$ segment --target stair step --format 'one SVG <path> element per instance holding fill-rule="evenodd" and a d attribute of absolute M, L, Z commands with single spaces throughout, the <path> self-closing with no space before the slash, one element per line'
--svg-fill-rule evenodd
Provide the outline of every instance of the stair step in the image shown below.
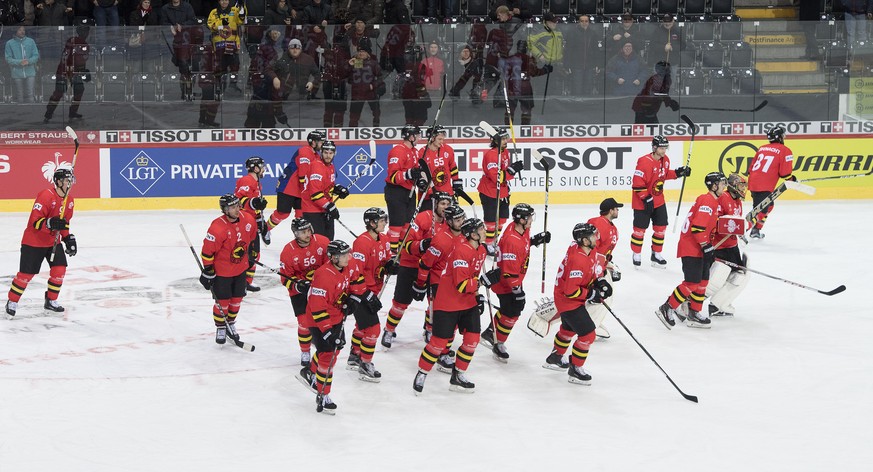
<path fill-rule="evenodd" d="M 760 32 L 756 35 L 745 35 L 744 40 L 752 45 L 763 46 L 781 46 L 806 45 L 806 36 L 802 33 L 788 33 L 790 32 L 776 33 L 771 32 L 765 33 Z"/>
<path fill-rule="evenodd" d="M 803 59 L 807 55 L 805 46 L 759 46 L 755 48 L 755 59 L 759 61 L 761 60 L 774 59 L 780 60 L 791 59 Z"/>
<path fill-rule="evenodd" d="M 797 19 L 797 9 L 794 7 L 767 7 L 765 8 L 736 8 L 735 14 L 746 21 L 757 19 Z"/>
<path fill-rule="evenodd" d="M 787 87 L 762 87 L 763 94 L 823 94 L 829 92 L 827 85 L 822 87 L 799 87 L 795 88 Z"/>
<path fill-rule="evenodd" d="M 826 78 L 824 72 L 794 72 L 790 73 L 762 73 L 762 85 L 766 87 L 786 88 L 799 87 L 811 88 L 827 86 Z"/>
<path fill-rule="evenodd" d="M 756 61 L 755 68 L 761 72 L 818 72 L 820 64 L 815 61 Z"/>

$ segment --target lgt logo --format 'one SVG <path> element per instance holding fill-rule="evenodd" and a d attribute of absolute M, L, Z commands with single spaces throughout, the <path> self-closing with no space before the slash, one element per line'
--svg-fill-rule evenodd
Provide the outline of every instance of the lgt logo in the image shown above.
<path fill-rule="evenodd" d="M 124 179 L 142 195 L 144 195 L 165 175 L 165 171 L 142 150 L 121 170 L 120 174 Z"/>
<path fill-rule="evenodd" d="M 350 181 L 354 181 L 353 187 L 361 191 L 367 188 L 384 169 L 379 163 L 374 161 L 373 165 L 368 165 L 371 158 L 369 151 L 363 148 L 359 148 L 340 168 L 340 172 Z"/>

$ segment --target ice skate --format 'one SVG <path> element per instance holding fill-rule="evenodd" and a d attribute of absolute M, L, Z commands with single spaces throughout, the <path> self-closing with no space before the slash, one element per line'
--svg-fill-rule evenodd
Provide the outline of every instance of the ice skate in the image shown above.
<path fill-rule="evenodd" d="M 322 413 L 329 415 L 335 415 L 336 413 L 337 405 L 330 399 L 329 395 L 324 395 L 315 399 L 317 404 L 316 411 Z"/>
<path fill-rule="evenodd" d="M 7 301 L 5 308 L 7 314 L 7 318 L 9 319 L 13 319 L 17 311 L 18 304 L 17 302 Z"/>
<path fill-rule="evenodd" d="M 381 339 L 381 345 L 387 349 L 389 349 L 392 347 L 394 339 L 396 339 L 396 333 L 387 330 L 383 330 L 383 335 Z"/>
<path fill-rule="evenodd" d="M 222 326 L 223 327 L 219 327 L 216 329 L 215 342 L 218 344 L 225 344 L 226 340 L 226 328 Z"/>
<path fill-rule="evenodd" d="M 664 324 L 667 329 L 672 329 L 673 326 L 675 326 L 675 320 L 674 316 L 675 312 L 669 305 L 669 304 L 665 302 L 654 312 L 660 321 Z"/>
<path fill-rule="evenodd" d="M 542 366 L 542 367 L 550 370 L 554 370 L 558 371 L 568 369 L 569 363 L 563 359 L 563 357 L 555 351 L 553 351 L 547 358 Z"/>
<path fill-rule="evenodd" d="M 295 378 L 309 390 L 313 393 L 317 393 L 315 376 L 314 376 L 309 367 L 303 367 L 298 374 L 295 374 Z"/>
<path fill-rule="evenodd" d="M 246 291 L 249 292 L 258 292 L 262 289 L 260 287 L 253 284 L 247 284 Z"/>
<path fill-rule="evenodd" d="M 605 340 L 610 338 L 611 336 L 608 330 L 603 326 L 599 326 L 595 329 L 596 339 L 599 340 Z"/>
<path fill-rule="evenodd" d="M 727 309 L 723 310 L 710 303 L 708 307 L 709 316 L 712 317 L 716 316 L 729 317 L 734 316 L 733 307 L 729 306 Z"/>
<path fill-rule="evenodd" d="M 300 365 L 303 367 L 309 367 L 311 360 L 311 354 L 309 351 L 305 351 L 300 353 Z"/>
<path fill-rule="evenodd" d="M 704 317 L 698 312 L 693 310 L 689 310 L 688 317 L 685 324 L 689 327 L 707 329 L 711 329 L 711 321 L 708 317 Z"/>
<path fill-rule="evenodd" d="M 749 237 L 753 239 L 762 239 L 766 236 L 757 228 L 752 228 L 752 229 L 749 234 Z"/>
<path fill-rule="evenodd" d="M 359 370 L 362 364 L 360 356 L 354 353 L 350 353 L 347 362 L 346 369 L 352 371 Z"/>
<path fill-rule="evenodd" d="M 651 261 L 652 267 L 663 269 L 666 269 L 667 262 L 662 256 L 660 252 L 653 252 L 650 259 Z"/>
<path fill-rule="evenodd" d="M 423 391 L 424 385 L 427 375 L 428 374 L 422 371 L 420 369 L 416 374 L 414 379 L 413 388 L 416 396 L 420 395 Z"/>
<path fill-rule="evenodd" d="M 568 369 L 568 373 L 569 375 L 568 380 L 570 383 L 584 385 L 590 385 L 592 377 L 582 366 L 570 366 Z"/>
<path fill-rule="evenodd" d="M 689 310 L 687 301 L 679 305 L 675 311 L 674 309 L 674 315 L 678 318 L 680 322 L 684 322 L 688 316 L 688 312 Z"/>
<path fill-rule="evenodd" d="M 450 381 L 450 390 L 455 392 L 466 393 L 474 393 L 475 389 L 475 384 L 467 379 L 464 372 L 456 369 L 454 369 Z"/>
<path fill-rule="evenodd" d="M 233 323 L 228 323 L 226 326 L 226 332 L 227 336 L 236 341 L 239 341 L 239 335 L 237 332 Z"/>
<path fill-rule="evenodd" d="M 360 364 L 359 371 L 359 379 L 365 381 L 375 383 L 379 383 L 381 380 L 381 373 L 375 369 L 373 362 L 366 362 Z"/>
<path fill-rule="evenodd" d="M 45 298 L 44 308 L 47 310 L 59 313 L 65 312 L 65 308 L 59 304 L 56 300 L 52 300 Z"/>
<path fill-rule="evenodd" d="M 480 343 L 484 344 L 487 348 L 493 348 L 495 342 L 494 333 L 493 329 L 490 326 L 481 332 L 480 339 Z"/>
<path fill-rule="evenodd" d="M 507 363 L 509 358 L 509 355 L 505 347 L 504 343 L 497 342 L 493 345 L 492 350 L 495 359 L 500 362 Z"/>
<path fill-rule="evenodd" d="M 452 373 L 455 365 L 455 354 L 453 351 L 449 351 L 449 353 L 440 355 L 436 364 L 437 368 L 440 372 L 451 374 Z"/>
<path fill-rule="evenodd" d="M 639 269 L 641 265 L 641 254 L 635 253 L 632 255 L 633 261 L 633 265 L 635 269 Z"/>

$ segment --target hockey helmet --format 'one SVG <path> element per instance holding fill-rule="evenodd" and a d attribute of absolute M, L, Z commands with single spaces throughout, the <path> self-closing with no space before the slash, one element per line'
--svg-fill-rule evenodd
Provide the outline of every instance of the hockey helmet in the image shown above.
<path fill-rule="evenodd" d="M 780 143 L 784 143 L 785 129 L 780 126 L 776 126 L 767 131 L 766 135 L 768 140 L 772 143 L 776 142 Z"/>
<path fill-rule="evenodd" d="M 509 134 L 506 128 L 501 127 L 496 129 L 496 134 L 491 137 L 491 141 L 490 146 L 493 148 L 498 147 L 499 142 L 505 142 L 509 138 Z"/>
<path fill-rule="evenodd" d="M 728 190 L 734 198 L 738 198 L 743 199 L 746 197 L 747 185 L 747 179 L 739 173 L 733 173 L 727 178 Z"/>
<path fill-rule="evenodd" d="M 401 130 L 401 138 L 405 140 L 414 135 L 420 135 L 421 131 L 419 126 L 411 124 L 406 124 Z"/>
<path fill-rule="evenodd" d="M 380 208 L 376 207 L 371 207 L 363 212 L 363 220 L 366 226 L 371 222 L 377 222 L 382 219 L 387 219 L 388 215 L 386 211 Z"/>
<path fill-rule="evenodd" d="M 252 172 L 256 166 L 260 166 L 262 169 L 264 166 L 264 161 L 262 157 L 256 156 L 252 156 L 245 161 L 245 166 L 248 172 Z"/>
<path fill-rule="evenodd" d="M 476 218 L 469 218 L 464 221 L 460 229 L 461 233 L 464 237 L 469 238 L 481 227 L 485 226 L 483 220 Z"/>
<path fill-rule="evenodd" d="M 439 134 L 447 135 L 446 134 L 446 129 L 444 126 L 440 125 L 436 125 L 428 129 L 428 138 L 432 138 Z"/>
<path fill-rule="evenodd" d="M 444 216 L 447 221 L 453 220 L 466 217 L 465 211 L 457 204 L 453 204 L 446 208 L 444 212 Z"/>
<path fill-rule="evenodd" d="M 333 142 L 335 141 L 327 140 L 322 142 L 322 152 L 327 151 L 337 152 L 336 151 L 336 144 Z"/>
<path fill-rule="evenodd" d="M 236 195 L 228 193 L 221 196 L 219 200 L 220 209 L 224 212 L 231 206 L 240 205 L 240 200 Z"/>
<path fill-rule="evenodd" d="M 653 149 L 659 147 L 663 147 L 668 148 L 669 146 L 669 142 L 667 138 L 665 136 L 661 135 L 657 135 L 653 137 L 652 141 L 652 145 Z"/>
<path fill-rule="evenodd" d="M 451 195 L 444 191 L 435 190 L 432 194 L 432 199 L 435 204 L 441 201 L 446 201 L 453 202 L 454 200 Z"/>
<path fill-rule="evenodd" d="M 512 210 L 511 214 L 513 221 L 517 222 L 523 219 L 528 219 L 533 216 L 535 212 L 534 208 L 530 205 L 526 203 L 518 203 Z"/>
<path fill-rule="evenodd" d="M 327 254 L 329 257 L 340 256 L 349 253 L 351 249 L 349 245 L 345 242 L 341 240 L 335 240 L 328 243 L 327 248 Z"/>
<path fill-rule="evenodd" d="M 309 133 L 307 137 L 307 141 L 309 145 L 313 145 L 314 141 L 315 142 L 325 141 L 326 137 L 325 133 L 319 130 L 316 130 Z"/>
<path fill-rule="evenodd" d="M 312 230 L 313 228 L 311 222 L 303 218 L 294 218 L 291 222 L 291 228 L 293 233 L 295 233 L 307 230 Z"/>
<path fill-rule="evenodd" d="M 591 237 L 597 233 L 597 228 L 593 224 L 587 223 L 579 223 L 575 225 L 572 231 L 572 236 L 574 240 L 577 244 L 582 245 L 582 240 Z"/>
<path fill-rule="evenodd" d="M 707 189 L 713 191 L 713 187 L 717 187 L 720 182 L 724 182 L 727 183 L 727 179 L 722 172 L 709 172 L 705 177 L 704 181 Z"/>
<path fill-rule="evenodd" d="M 53 176 L 53 181 L 56 185 L 60 181 L 67 179 L 74 179 L 74 175 L 72 169 L 66 168 L 59 168 L 54 171 Z"/>

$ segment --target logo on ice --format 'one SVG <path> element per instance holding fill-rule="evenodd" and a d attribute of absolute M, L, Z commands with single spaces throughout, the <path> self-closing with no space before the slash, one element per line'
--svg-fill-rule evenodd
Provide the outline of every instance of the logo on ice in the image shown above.
<path fill-rule="evenodd" d="M 353 186 L 358 190 L 362 191 L 368 187 L 382 171 L 383 167 L 377 162 L 374 162 L 372 166 L 368 165 L 371 157 L 368 150 L 360 147 L 340 168 L 340 173 L 351 181 L 357 178 Z"/>
<path fill-rule="evenodd" d="M 143 196 L 165 175 L 165 171 L 142 150 L 119 172 L 121 176 Z"/>

